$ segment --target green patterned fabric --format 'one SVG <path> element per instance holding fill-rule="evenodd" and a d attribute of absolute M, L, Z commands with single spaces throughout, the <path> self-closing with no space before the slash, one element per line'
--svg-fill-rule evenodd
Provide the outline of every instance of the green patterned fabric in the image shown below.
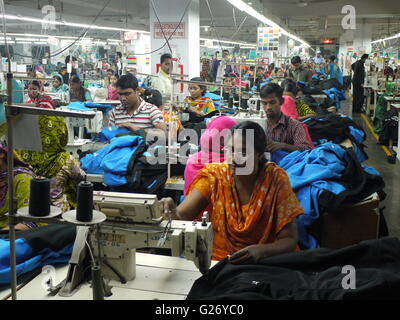
<path fill-rule="evenodd" d="M 375 116 L 373 120 L 374 128 L 375 133 L 380 134 L 382 133 L 383 125 L 384 118 L 387 111 L 387 103 L 385 99 L 384 98 L 385 94 L 380 94 L 382 95 L 379 95 L 377 100 L 377 104 L 375 107 Z"/>
<path fill-rule="evenodd" d="M 64 118 L 51 116 L 39 116 L 39 123 L 42 146 L 42 152 L 40 152 L 25 150 L 19 151 L 22 159 L 33 167 L 36 175 L 51 178 L 57 174 L 66 163 L 70 156 L 65 150 L 68 140 L 68 129 L 65 123 Z"/>

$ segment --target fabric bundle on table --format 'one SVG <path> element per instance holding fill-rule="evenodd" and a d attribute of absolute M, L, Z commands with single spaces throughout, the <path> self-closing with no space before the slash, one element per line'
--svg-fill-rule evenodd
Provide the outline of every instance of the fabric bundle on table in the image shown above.
<path fill-rule="evenodd" d="M 48 265 L 52 265 L 60 263 L 66 263 L 70 260 L 76 235 L 76 226 L 55 225 L 43 226 L 45 227 L 36 228 L 26 231 L 21 231 L 16 233 L 16 248 L 17 276 L 28 273 L 38 268 Z M 0 238 L 0 284 L 5 284 L 10 283 L 10 243 L 8 239 L 4 238 Z"/>
<path fill-rule="evenodd" d="M 124 136 L 112 139 L 109 145 L 107 145 L 93 154 L 88 154 L 80 160 L 82 169 L 86 172 L 92 174 L 104 174 L 104 183 L 109 186 L 116 187 L 124 185 L 127 183 L 127 175 L 132 169 L 138 156 L 142 154 L 146 149 L 146 144 L 143 138 L 139 136 Z"/>
<path fill-rule="evenodd" d="M 341 300 L 364 299 L 398 299 L 400 290 L 400 239 L 387 237 L 377 240 L 369 240 L 337 250 L 322 248 L 284 254 L 263 259 L 256 265 L 231 265 L 226 258 L 210 269 L 208 273 L 196 280 L 187 297 L 188 300 Z M 343 266 L 354 266 L 353 273 L 351 269 L 344 269 Z M 353 287 L 347 288 L 343 283 Z"/>

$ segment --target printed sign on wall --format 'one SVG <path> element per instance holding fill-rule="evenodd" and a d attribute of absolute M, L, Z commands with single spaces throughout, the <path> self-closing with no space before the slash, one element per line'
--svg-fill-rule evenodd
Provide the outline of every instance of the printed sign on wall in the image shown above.
<path fill-rule="evenodd" d="M 154 39 L 164 39 L 164 34 L 168 39 L 172 34 L 174 35 L 170 38 L 173 39 L 185 39 L 186 37 L 185 27 L 185 23 L 180 23 L 180 25 L 177 21 L 176 23 L 172 22 L 168 23 L 169 22 L 165 23 L 155 23 L 154 26 Z"/>

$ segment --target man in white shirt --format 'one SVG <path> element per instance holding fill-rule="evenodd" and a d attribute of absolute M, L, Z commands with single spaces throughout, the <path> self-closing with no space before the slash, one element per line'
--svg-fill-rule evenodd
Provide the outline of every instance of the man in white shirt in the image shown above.
<path fill-rule="evenodd" d="M 171 74 L 173 66 L 171 54 L 166 53 L 161 56 L 160 64 L 161 62 L 160 70 L 157 75 L 152 81 L 152 88 L 158 90 L 162 94 L 164 99 L 170 99 L 172 92 L 173 87 L 172 84 Z"/>
<path fill-rule="evenodd" d="M 313 60 L 314 60 L 315 64 L 319 65 L 323 63 L 324 61 L 323 56 L 322 58 L 321 53 L 319 50 L 316 55 Z"/>

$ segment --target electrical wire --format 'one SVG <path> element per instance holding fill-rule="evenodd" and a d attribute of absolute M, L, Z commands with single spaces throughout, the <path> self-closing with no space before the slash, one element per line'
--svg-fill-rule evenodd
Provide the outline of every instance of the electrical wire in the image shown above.
<path fill-rule="evenodd" d="M 247 19 L 248 16 L 245 16 L 245 17 L 235 32 L 235 33 L 231 36 L 230 41 L 232 41 L 236 35 L 241 29 Z"/>
<path fill-rule="evenodd" d="M 107 2 L 96 16 L 92 22 L 89 27 L 87 27 L 83 33 L 73 42 L 69 45 L 62 49 L 60 49 L 60 51 L 53 54 L 50 54 L 49 57 L 54 57 L 59 55 L 70 48 L 71 47 L 76 44 L 76 42 L 80 41 L 85 38 L 88 32 L 91 28 L 91 27 L 96 21 L 106 8 L 112 0 L 108 0 Z M 32 56 L 27 56 L 16 53 L 15 54 L 21 57 L 30 58 L 32 58 Z M 4 16 L 3 18 L 3 24 L 4 22 Z"/>
<path fill-rule="evenodd" d="M 217 39 L 219 43 L 220 48 L 222 49 L 222 45 L 220 39 L 220 38 L 217 31 L 217 27 L 216 27 L 214 22 L 215 22 L 214 18 L 209 2 L 209 0 L 206 0 L 207 7 L 208 7 L 211 18 L 211 22 L 212 28 L 216 35 Z"/>
<path fill-rule="evenodd" d="M 164 29 L 161 22 L 159 18 L 155 7 L 154 2 L 153 0 L 150 0 L 151 5 L 155 15 L 159 23 L 160 27 L 161 30 L 165 40 L 166 40 L 167 43 L 171 54 L 172 54 L 172 49 L 170 45 L 169 40 L 166 36 L 164 32 Z"/>

